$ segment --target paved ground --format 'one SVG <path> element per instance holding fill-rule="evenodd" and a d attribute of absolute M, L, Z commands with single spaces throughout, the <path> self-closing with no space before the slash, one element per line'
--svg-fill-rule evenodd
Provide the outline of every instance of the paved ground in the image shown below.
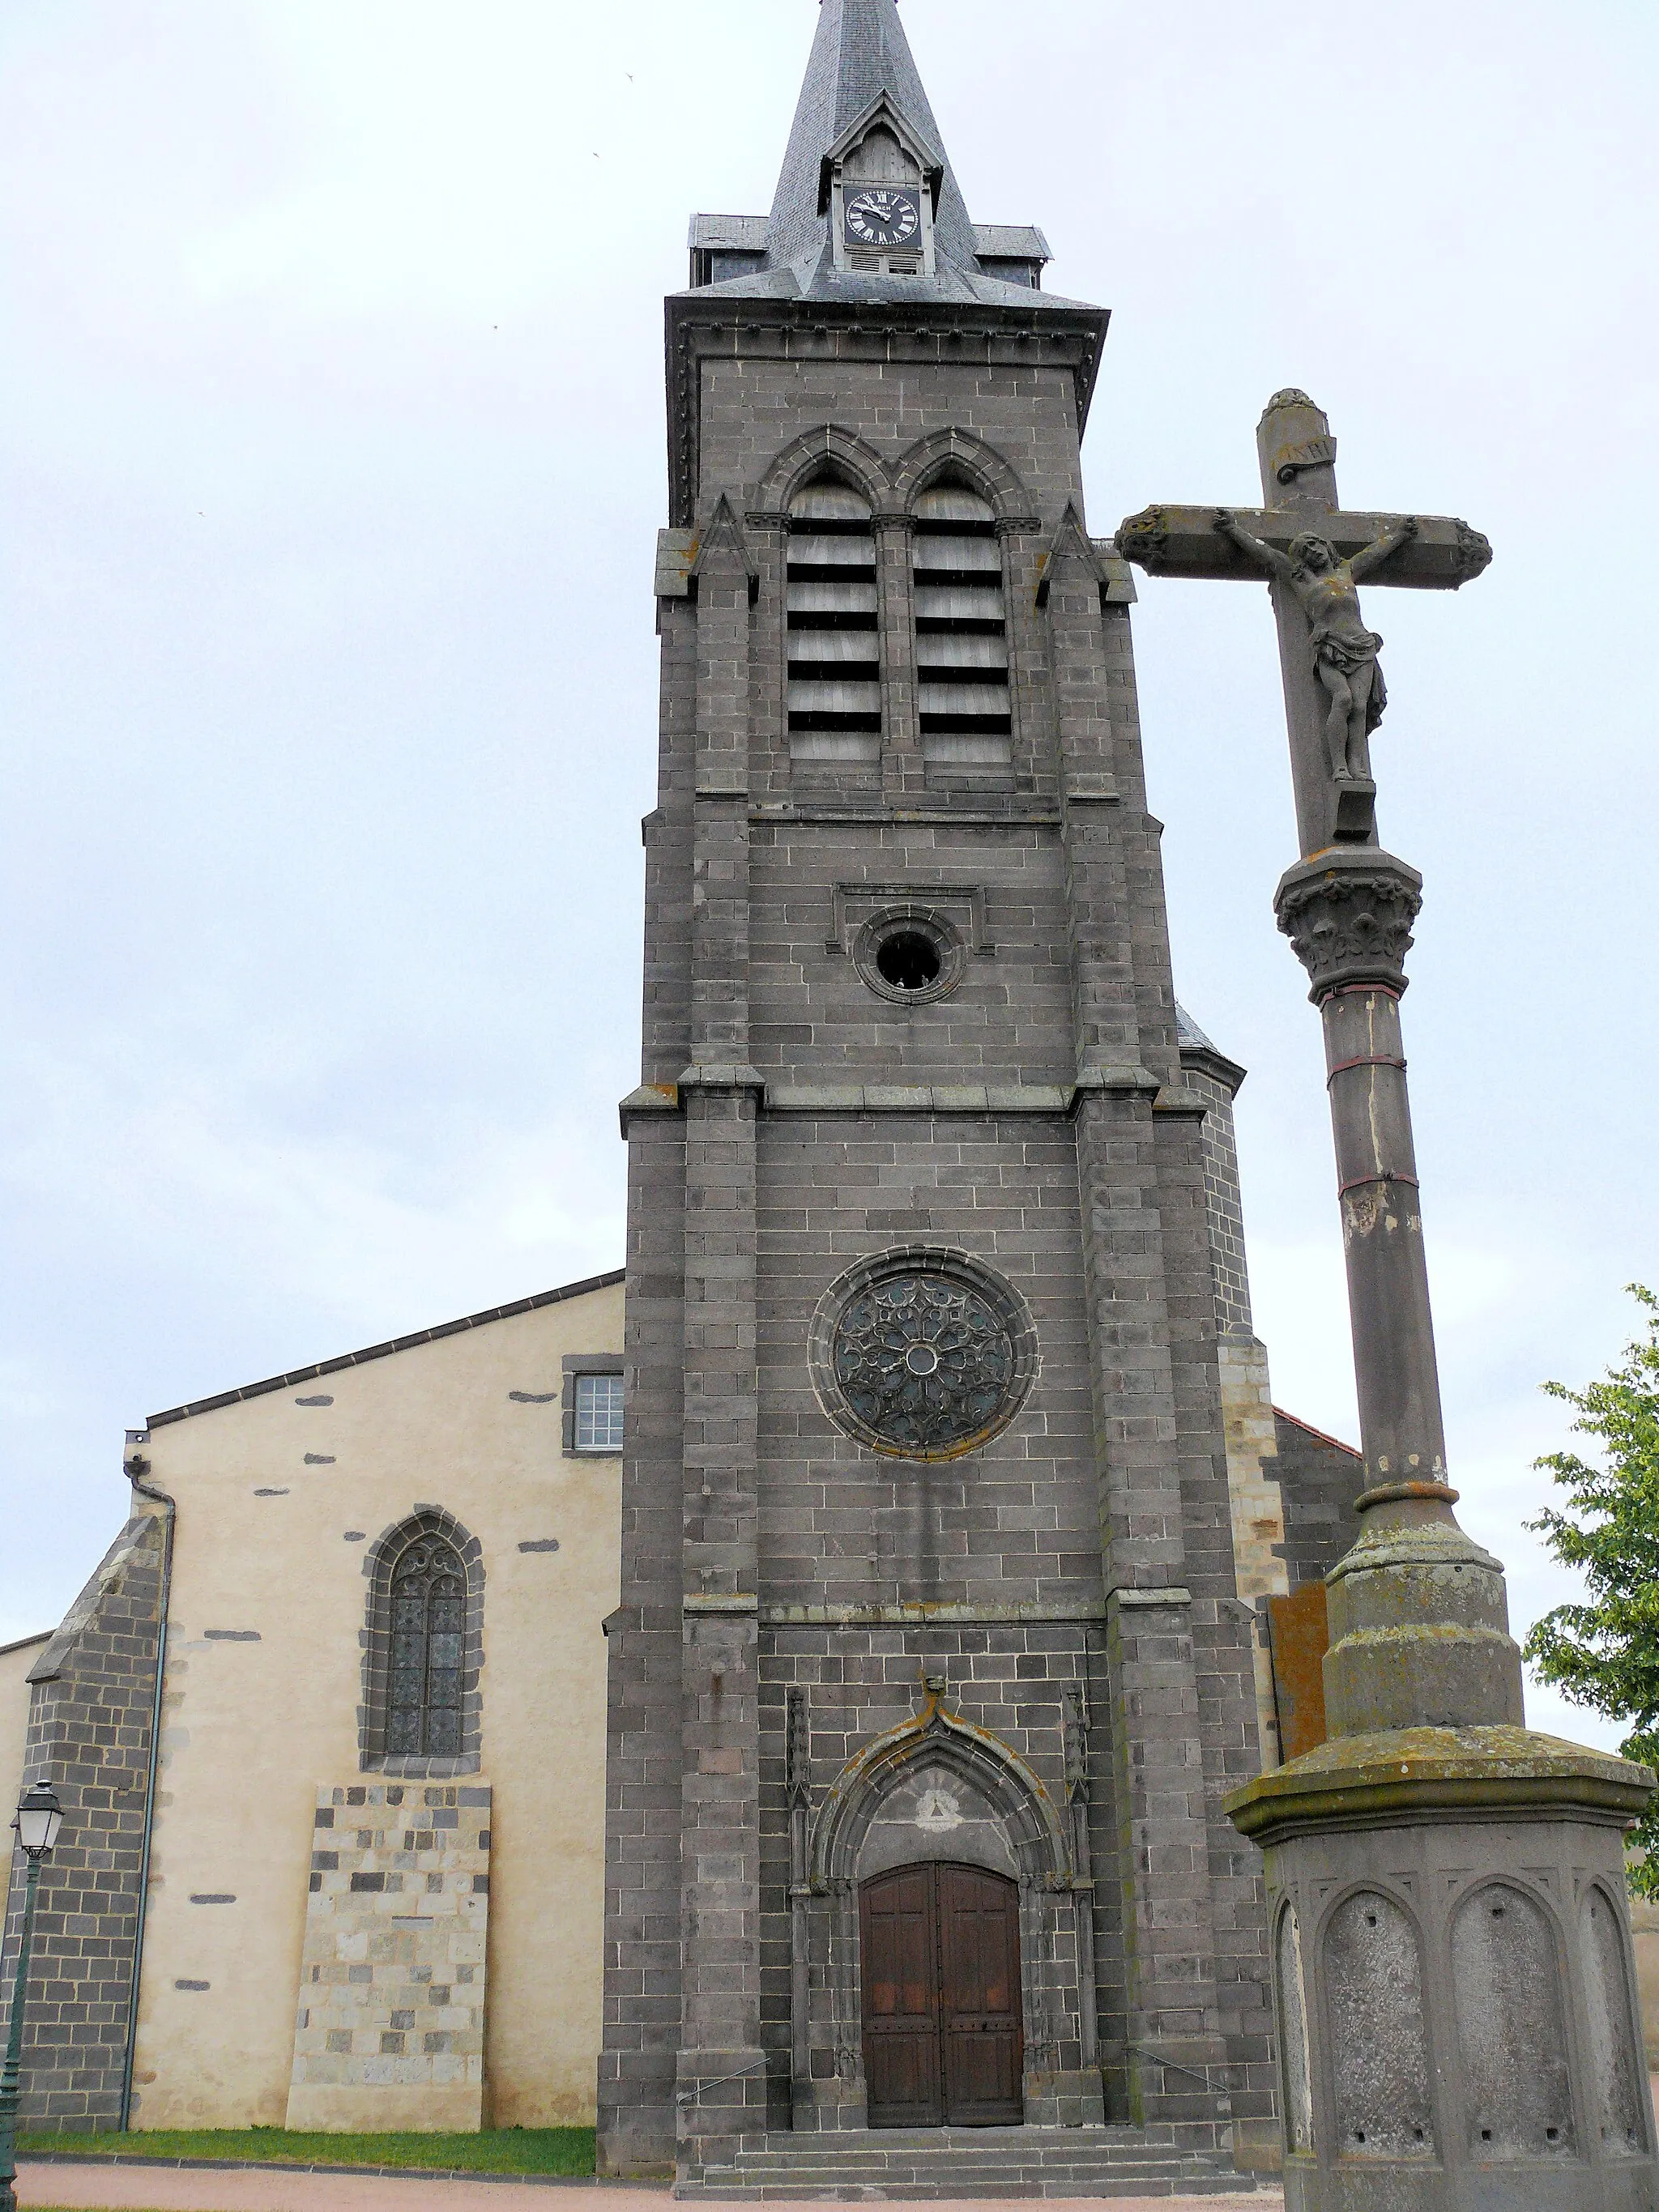
<path fill-rule="evenodd" d="M 25 2212 L 73 2208 L 75 2212 L 672 2212 L 669 2190 L 563 2184 L 552 2188 L 520 2184 L 250 2172 L 205 2172 L 138 2166 L 107 2166 L 24 2164 L 18 2172 L 18 2198 Z M 1112 2212 L 1282 2212 L 1282 2197 L 1270 2191 L 1245 2197 L 1113 2199 Z M 934 2212 L 1006 2212 L 1006 2205 L 965 2200 L 937 2207 Z M 1100 2212 L 1100 2200 L 1053 2200 L 1045 2202 L 1045 2212 L 1061 2212 L 1072 2202 Z"/>

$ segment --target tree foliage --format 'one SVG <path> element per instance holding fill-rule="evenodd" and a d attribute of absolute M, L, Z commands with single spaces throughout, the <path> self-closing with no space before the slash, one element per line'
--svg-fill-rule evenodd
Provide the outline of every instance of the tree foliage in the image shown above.
<path fill-rule="evenodd" d="M 1550 1454 L 1534 1463 L 1552 1472 L 1565 1506 L 1547 1508 L 1526 1525 L 1542 1535 L 1556 1560 L 1583 1573 L 1586 1601 L 1560 1605 L 1538 1621 L 1526 1640 L 1525 1656 L 1539 1674 L 1571 1701 L 1630 1725 L 1620 1749 L 1626 1757 L 1659 1770 L 1659 1296 L 1638 1284 L 1626 1286 L 1645 1312 L 1646 1334 L 1626 1346 L 1624 1363 L 1579 1391 L 1550 1382 L 1545 1390 L 1576 1408 L 1573 1431 L 1597 1440 L 1601 1464 L 1594 1467 L 1571 1451 Z M 1630 1869 L 1632 1887 L 1644 1895 L 1659 1896 L 1659 1799 L 1655 1800 L 1629 1839 L 1645 1856 Z"/>

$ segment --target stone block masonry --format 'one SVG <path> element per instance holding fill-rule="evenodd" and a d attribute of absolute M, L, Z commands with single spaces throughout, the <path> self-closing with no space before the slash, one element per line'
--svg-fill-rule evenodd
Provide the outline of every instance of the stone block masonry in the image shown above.
<path fill-rule="evenodd" d="M 491 1790 L 489 1783 L 356 1784 L 319 1788 L 286 2124 L 295 2129 L 449 2130 L 478 2129 L 486 2119 L 483 2060 Z"/>
<path fill-rule="evenodd" d="M 1275 1408 L 1276 1458 L 1273 1468 L 1285 1499 L 1286 1538 L 1284 1551 L 1291 1588 L 1322 1580 L 1352 1545 L 1358 1525 L 1353 1505 L 1365 1486 L 1364 1461 L 1357 1450 Z"/>
<path fill-rule="evenodd" d="M 27 2007 L 21 2120 L 27 2127 L 82 2131 L 118 2125 L 129 2033 L 165 1540 L 163 1520 L 141 1514 L 128 1522 L 33 1667 L 23 1773 L 51 1777 L 64 1808 L 64 1830 L 41 1875 Z M 15 1856 L 3 1948 L 8 1998 L 20 1931 L 23 1861 Z"/>
<path fill-rule="evenodd" d="M 657 803 L 647 821 L 642 1081 L 623 1106 L 630 1164 L 622 1600 L 611 1620 L 605 2049 L 599 2070 L 599 2170 L 635 2174 L 678 2161 L 682 2185 L 776 2127 L 843 2136 L 908 2112 L 1063 2131 L 1103 2117 L 1184 2130 L 1207 2154 L 1271 2124 L 1273 2086 L 1260 1863 L 1224 1820 L 1221 1796 L 1257 1768 L 1262 1697 L 1234 1545 L 1239 1522 L 1276 1575 L 1279 1516 L 1235 1506 L 1218 1343 L 1249 1316 L 1231 1146 L 1203 1134 L 1232 1066 L 1205 1092 L 1183 1079 L 1156 819 L 1148 812 L 1121 565 L 1085 526 L 1079 447 L 1105 313 L 1003 284 L 980 266 L 948 166 L 937 192 L 939 276 L 853 282 L 822 225 L 821 186 L 886 99 L 936 139 L 892 0 L 826 0 L 757 286 L 697 285 L 667 303 L 672 526 L 658 574 L 663 690 Z M 888 2037 L 888 1969 L 864 1948 L 867 1884 L 955 1855 L 1000 1894 L 994 1986 L 1017 1991 L 991 2072 L 951 2073 L 944 1968 L 904 1972 L 906 2057 Z M 792 686 L 796 663 L 872 671 L 799 725 Z M 914 983 L 882 965 L 864 932 L 903 920 L 933 950 Z"/>

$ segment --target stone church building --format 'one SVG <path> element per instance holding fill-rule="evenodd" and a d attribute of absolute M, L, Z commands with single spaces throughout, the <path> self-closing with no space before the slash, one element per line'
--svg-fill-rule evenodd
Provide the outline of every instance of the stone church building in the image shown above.
<path fill-rule="evenodd" d="M 1316 1741 L 1323 1575 L 1350 1540 L 1358 1455 L 1273 1409 L 1249 1304 L 1231 1103 L 1243 1073 L 1178 1010 L 1134 692 L 1129 571 L 1085 520 L 1079 459 L 1108 314 L 1044 289 L 1042 232 L 970 221 L 891 0 L 826 0 L 770 215 L 696 216 L 689 288 L 666 302 L 669 510 L 654 572 L 662 674 L 658 802 L 647 818 L 642 1081 L 621 1105 L 630 1166 L 626 1269 L 156 1414 L 127 1438 L 133 1513 L 60 1628 L 0 1656 L 0 1779 L 49 1771 L 68 1810 L 44 1888 L 25 2064 L 27 2118 L 54 2126 L 477 2127 L 599 2120 L 602 2172 L 680 2167 L 683 2188 L 857 2184 L 888 2142 L 951 2144 L 981 2127 L 1014 2175 L 1212 2174 L 1270 2159 L 1278 2107 L 1260 1860 L 1219 1805 L 1261 1764 Z"/>

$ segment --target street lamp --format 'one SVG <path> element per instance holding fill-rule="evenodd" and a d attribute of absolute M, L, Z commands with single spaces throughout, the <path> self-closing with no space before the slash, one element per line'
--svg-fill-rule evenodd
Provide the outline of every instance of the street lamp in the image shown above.
<path fill-rule="evenodd" d="M 16 2212 L 15 2144 L 20 2079 L 22 2020 L 40 1865 L 55 1844 L 63 1819 L 61 1805 L 46 1777 L 43 1776 L 24 1789 L 12 1826 L 27 1862 L 22 1922 L 3 2066 L 0 2068 L 0 2212 Z"/>

